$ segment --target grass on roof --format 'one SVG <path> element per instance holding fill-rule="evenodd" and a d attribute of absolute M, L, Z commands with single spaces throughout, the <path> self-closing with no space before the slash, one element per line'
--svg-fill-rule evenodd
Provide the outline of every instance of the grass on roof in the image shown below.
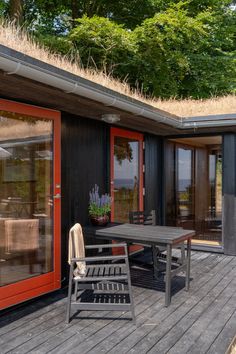
<path fill-rule="evenodd" d="M 30 37 L 26 32 L 8 23 L 9 24 L 0 24 L 0 44 L 8 47 L 32 57 L 67 71 L 120 93 L 139 100 L 159 109 L 163 110 L 181 117 L 202 116 L 207 115 L 236 113 L 236 95 L 229 95 L 221 97 L 214 97 L 210 99 L 202 100 L 187 99 L 183 100 L 171 99 L 167 100 L 155 99 L 148 99 L 138 91 L 131 89 L 127 82 L 122 82 L 114 78 L 99 71 L 83 68 L 76 64 L 66 57 L 52 53 L 47 49 L 34 41 Z"/>

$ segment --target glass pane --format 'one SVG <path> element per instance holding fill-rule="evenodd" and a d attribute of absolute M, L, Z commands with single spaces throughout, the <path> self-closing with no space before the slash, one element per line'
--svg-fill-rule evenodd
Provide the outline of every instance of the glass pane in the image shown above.
<path fill-rule="evenodd" d="M 222 239 L 222 159 L 221 155 L 222 145 L 222 139 L 219 135 L 214 137 L 207 137 L 189 138 L 173 141 L 169 141 L 166 145 L 165 157 L 166 171 L 165 179 L 166 183 L 165 197 L 166 199 L 166 224 L 170 226 L 180 226 L 184 228 L 193 229 L 197 232 L 193 242 L 201 244 L 216 245 L 221 245 Z M 186 145 L 182 145 L 186 140 Z"/>
<path fill-rule="evenodd" d="M 114 139 L 114 221 L 119 222 L 129 222 L 129 211 L 134 210 L 139 210 L 139 142 L 131 139 L 116 136 Z"/>
<path fill-rule="evenodd" d="M 52 191 L 53 169 L 53 121 L 34 118 L 20 114 L 0 111 L 0 263 L 1 267 L 0 278 L 0 286 L 6 285 L 49 272 L 53 270 L 53 243 L 52 220 L 53 214 Z"/>
<path fill-rule="evenodd" d="M 185 223 L 186 225 L 187 220 L 191 220 L 193 216 L 193 189 L 192 166 L 192 150 L 182 148 L 178 148 L 177 151 L 177 210 L 177 216 L 180 223 Z"/>
<path fill-rule="evenodd" d="M 219 146 L 218 150 L 212 151 L 209 154 L 209 186 L 208 205 L 208 209 L 204 221 L 204 227 L 202 231 L 202 238 L 206 240 L 221 242 L 222 238 L 222 164 L 221 149 Z"/>

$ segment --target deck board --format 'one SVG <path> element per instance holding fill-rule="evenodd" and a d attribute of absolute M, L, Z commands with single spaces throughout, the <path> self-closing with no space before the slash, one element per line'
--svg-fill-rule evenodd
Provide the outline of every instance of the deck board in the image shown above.
<path fill-rule="evenodd" d="M 159 311 L 154 311 L 151 317 L 145 323 L 153 323 L 155 326 L 142 326 L 136 329 L 132 334 L 131 338 L 127 337 L 111 350 L 112 354 L 122 349 L 123 347 L 124 351 L 132 350 L 134 352 L 144 353 L 151 349 L 161 340 L 165 341 L 165 337 L 168 336 L 168 332 L 177 324 L 182 317 L 190 311 L 192 307 L 196 305 L 199 301 L 204 300 L 204 298 L 220 276 L 219 262 L 212 273 L 209 272 L 201 277 L 199 277 L 199 282 L 192 285 L 191 288 L 191 297 L 184 290 L 181 296 L 177 296 L 170 306 L 166 309 L 163 305 Z M 221 270 L 222 276 L 228 273 L 224 266 Z M 166 351 L 157 351 L 155 347 L 152 352 L 163 353 Z"/>
<path fill-rule="evenodd" d="M 126 313 L 107 311 L 84 311 L 72 318 L 70 324 L 65 324 L 65 310 L 66 298 L 63 294 L 63 291 L 45 296 L 29 304 L 4 314 L 0 318 L 0 353 L 22 354 L 27 353 L 39 354 L 90 353 L 96 354 L 105 353 L 164 353 L 173 354 L 177 353 L 206 354 L 224 354 L 236 333 L 236 257 L 193 251 L 191 266 L 191 284 L 189 293 L 184 290 L 184 277 L 178 276 L 173 279 L 173 290 L 172 303 L 168 308 L 164 307 L 164 284 L 163 279 L 156 281 L 153 277 L 151 270 L 143 269 L 141 265 L 132 267 L 132 283 L 134 292 L 135 310 L 137 319 L 135 325 L 129 320 L 130 314 Z"/>

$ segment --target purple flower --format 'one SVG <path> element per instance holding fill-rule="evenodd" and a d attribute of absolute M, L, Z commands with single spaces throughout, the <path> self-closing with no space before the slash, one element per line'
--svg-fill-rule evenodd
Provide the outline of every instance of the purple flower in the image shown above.
<path fill-rule="evenodd" d="M 105 215 L 109 213 L 111 209 L 111 205 L 112 199 L 107 193 L 100 196 L 99 195 L 99 189 L 98 185 L 94 184 L 96 185 L 93 187 L 91 192 L 89 192 L 89 214 L 94 216 L 98 216 Z"/>

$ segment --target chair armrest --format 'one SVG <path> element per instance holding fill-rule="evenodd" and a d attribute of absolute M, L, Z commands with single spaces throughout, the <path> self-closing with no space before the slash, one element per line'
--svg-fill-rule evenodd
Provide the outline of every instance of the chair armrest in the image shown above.
<path fill-rule="evenodd" d="M 77 258 L 73 258 L 70 260 L 70 264 L 77 262 L 80 262 L 85 261 L 83 262 L 90 261 L 111 260 L 123 260 L 128 259 L 128 257 L 125 253 L 124 255 L 110 256 L 100 256 Z"/>
<path fill-rule="evenodd" d="M 125 243 L 116 243 L 112 244 L 105 244 L 93 245 L 89 245 L 85 246 L 85 249 L 92 249 L 107 248 L 115 248 L 122 247 L 126 248 L 127 246 L 127 244 Z"/>

